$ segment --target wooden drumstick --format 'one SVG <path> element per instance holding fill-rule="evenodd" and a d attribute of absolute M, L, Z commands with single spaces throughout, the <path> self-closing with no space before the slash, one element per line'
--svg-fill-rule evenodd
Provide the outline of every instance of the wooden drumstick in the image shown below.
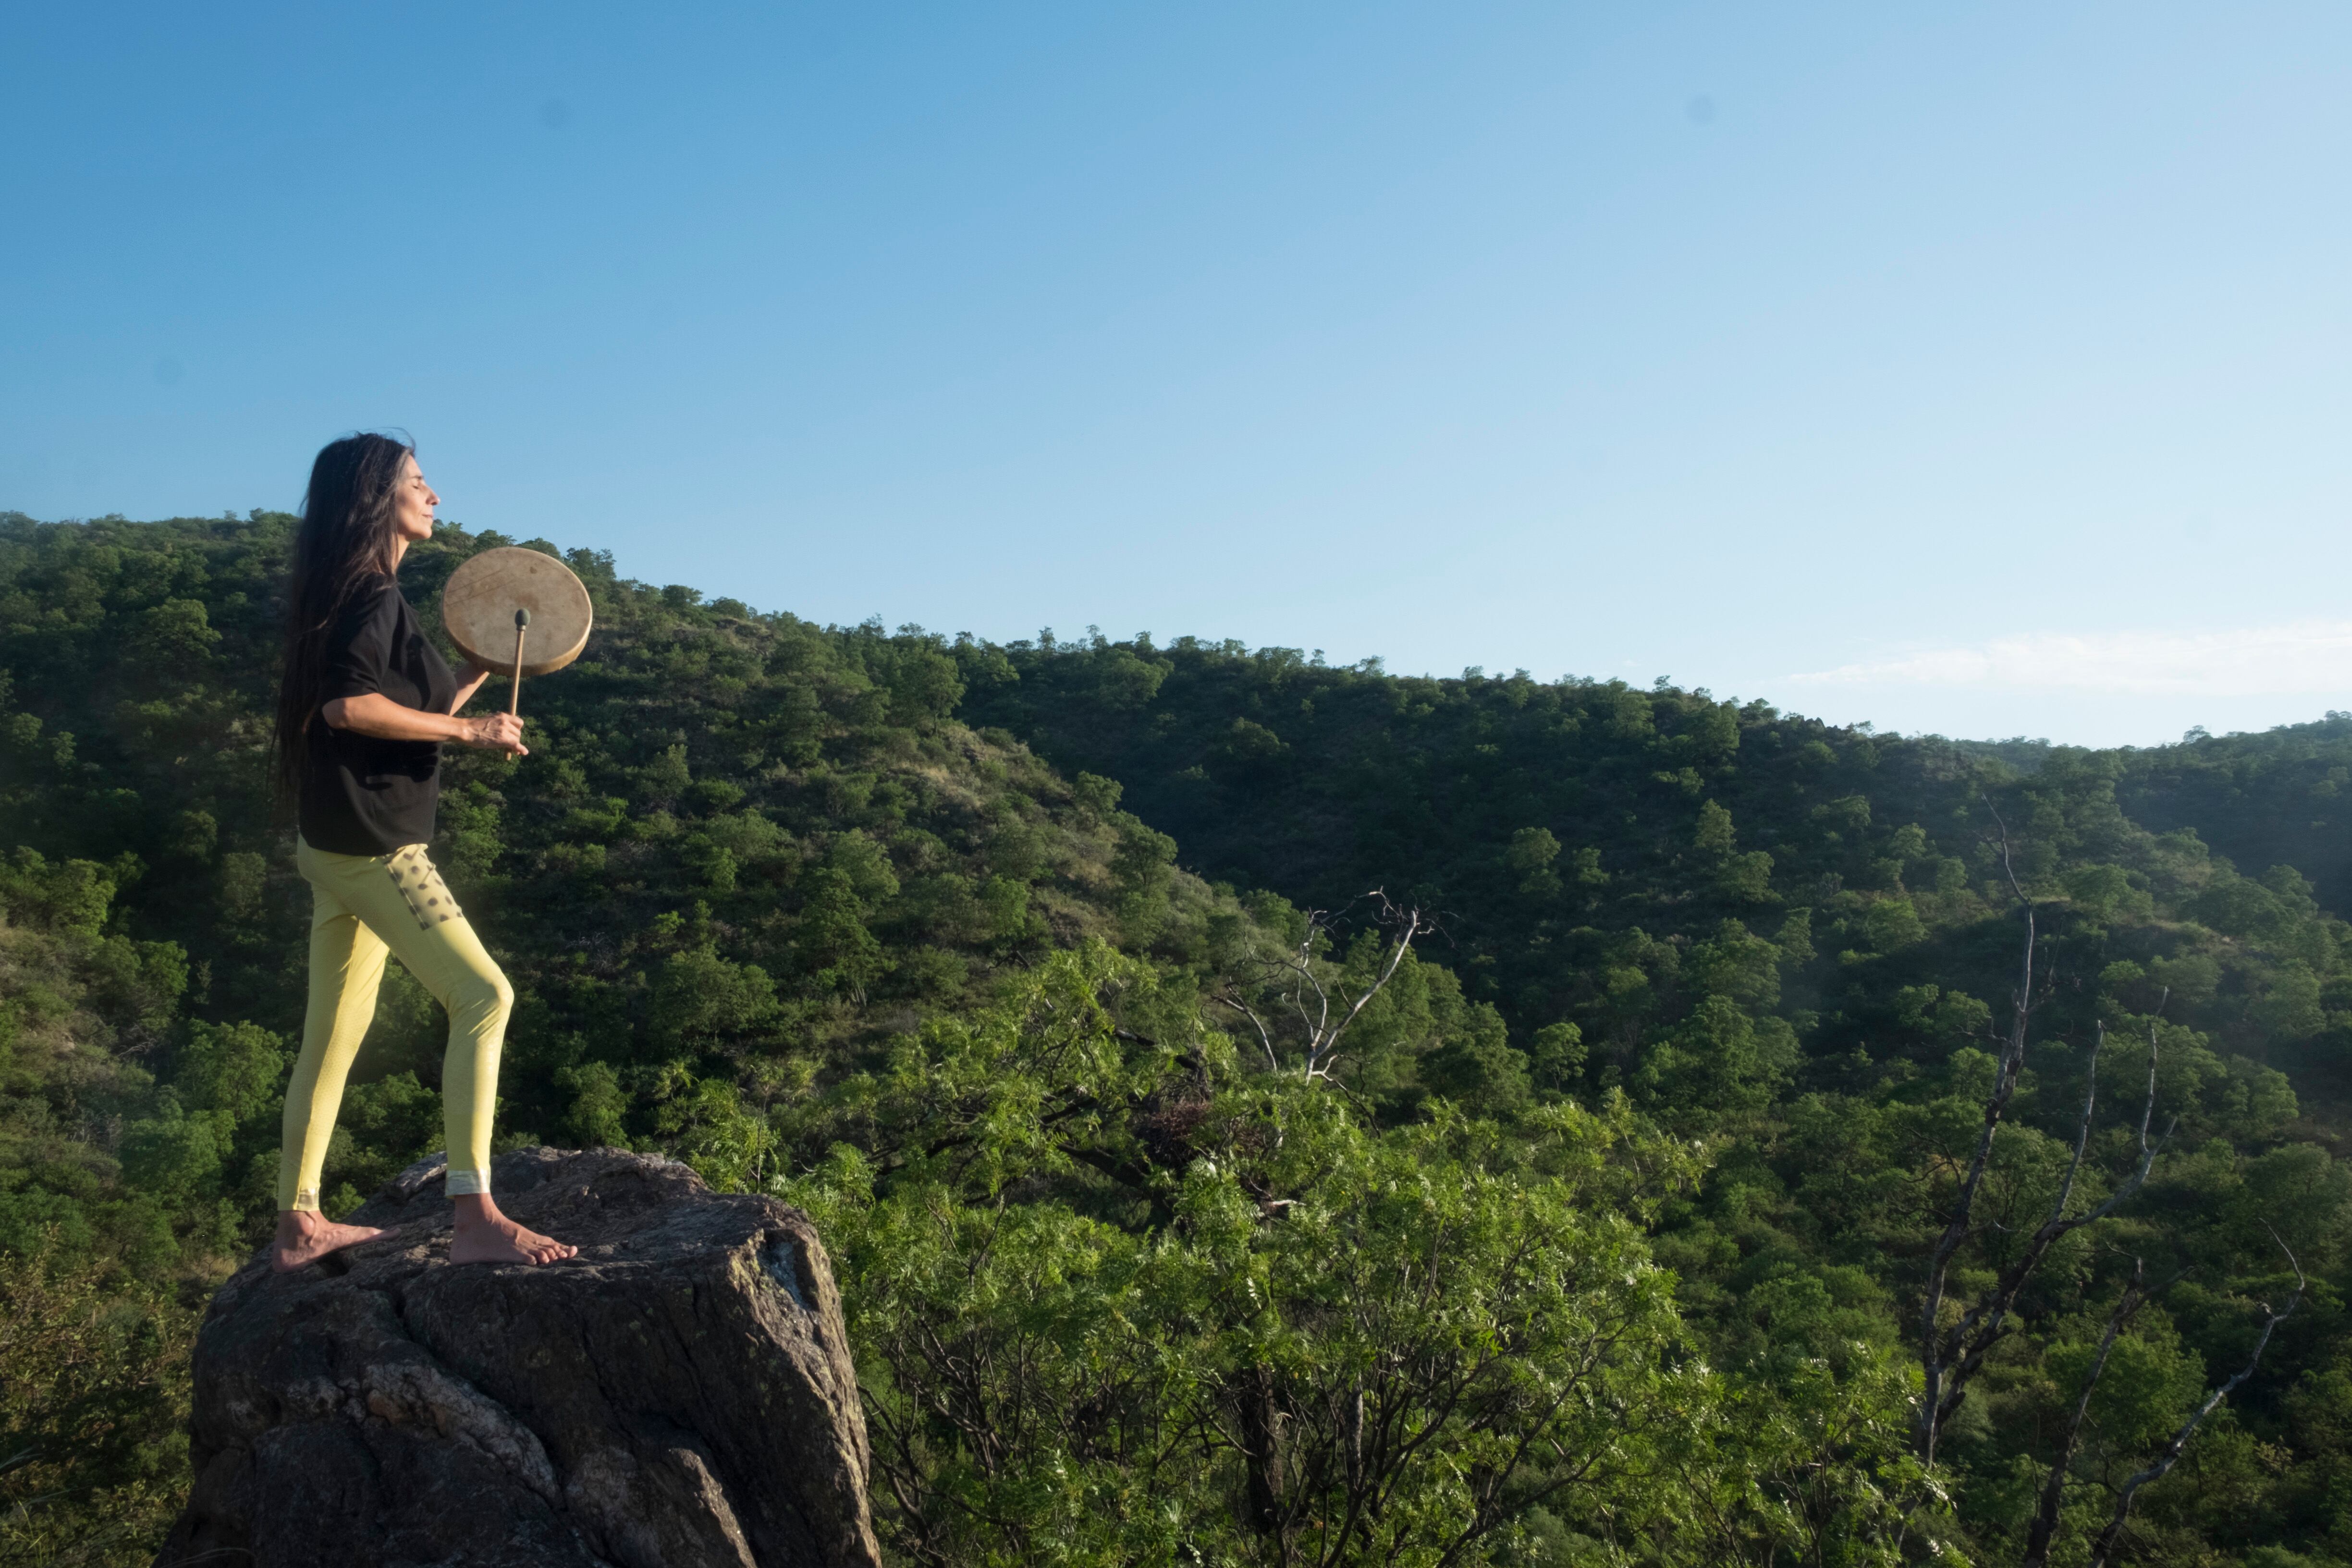
<path fill-rule="evenodd" d="M 528 608 L 518 608 L 515 613 L 516 640 L 513 679 L 509 711 L 510 716 L 519 716 L 520 686 L 521 681 L 525 632 L 530 619 Z"/>

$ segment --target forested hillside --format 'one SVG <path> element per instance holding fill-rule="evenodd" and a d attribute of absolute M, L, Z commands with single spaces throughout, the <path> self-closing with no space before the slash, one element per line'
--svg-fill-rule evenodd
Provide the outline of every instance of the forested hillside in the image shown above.
<path fill-rule="evenodd" d="M 1379 883 L 1442 912 L 1444 942 L 1473 997 L 1500 1008 L 1522 1041 L 1565 1018 L 1594 1045 L 1596 1084 L 1633 1065 L 1660 999 L 1658 947 L 1703 943 L 1733 920 L 1780 947 L 1784 994 L 1776 1011 L 1803 1036 L 1806 1058 L 1886 1058 L 1931 1042 L 1899 1016 L 1906 985 L 1939 981 L 1999 1007 L 2010 953 L 1996 928 L 2012 901 L 1996 866 L 1994 811 L 2006 811 L 2025 874 L 2072 914 L 2091 914 L 2110 958 L 2152 958 L 2151 944 L 2208 946 L 2223 974 L 2181 993 L 2200 1026 L 2271 1066 L 2315 1070 L 2334 1058 L 2315 1005 L 2284 1032 L 2255 1023 L 2263 996 L 2309 993 L 2325 949 L 2274 963 L 2262 944 L 2289 919 L 2326 919 L 2352 897 L 2352 822 L 2337 803 L 2352 778 L 2352 714 L 2270 735 L 2210 738 L 2147 752 L 2029 748 L 2030 769 L 1991 762 L 1987 747 L 1836 730 L 1754 701 L 1736 708 L 1699 691 L 1481 676 L 1444 681 L 1312 664 L 1290 648 L 1055 642 L 1004 648 L 1014 679 L 971 663 L 965 717 L 1006 728 L 1061 766 L 1119 779 L 1136 813 L 1179 840 L 1184 863 L 1212 879 L 1330 905 Z M 2198 920 L 2203 930 L 2153 919 L 2159 908 Z"/>
<path fill-rule="evenodd" d="M 2109 1538 L 2117 1563 L 2352 1563 L 2352 1330 L 2343 1319 L 2352 1190 L 2335 1152 L 2352 1113 L 2352 842 L 2334 813 L 2352 771 L 2352 720 L 2132 752 L 2006 750 L 1868 735 L 1691 691 L 1511 677 L 1432 680 L 1197 641 L 986 644 L 808 622 L 617 577 L 610 559 L 573 551 L 600 625 L 580 665 L 525 688 L 531 758 L 453 757 L 436 856 L 520 994 L 502 1081 L 501 1140 L 655 1148 L 810 1207 L 837 1256 L 877 1443 L 878 1518 L 901 1562 L 1866 1563 L 2085 1559 L 2136 1473 L 2157 1465 L 2211 1392 L 2262 1355 Z M 181 1484 L 177 1377 L 203 1291 L 268 1229 L 278 1099 L 300 1014 L 306 900 L 260 770 L 289 518 L 247 520 L 51 525 L 0 517 L 0 1550 L 28 1561 L 143 1562 Z M 334 1209 L 438 1142 L 436 1009 L 404 978 L 390 983 L 327 1173 Z M 2003 1061 L 2028 903 L 2040 931 L 2024 1060 L 1980 1183 L 1969 1178 Z M 1975 1346 L 1929 1464 L 1918 1411 L 1924 1293 L 1936 1287 L 1936 1344 Z M 423 607 L 466 553 L 507 540 L 448 530 L 410 554 L 406 591 Z"/>

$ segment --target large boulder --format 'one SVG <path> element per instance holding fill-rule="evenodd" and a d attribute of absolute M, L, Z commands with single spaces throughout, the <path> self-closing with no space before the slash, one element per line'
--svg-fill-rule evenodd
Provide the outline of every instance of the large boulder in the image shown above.
<path fill-rule="evenodd" d="M 260 1257 L 224 1285 L 213 1301 L 194 1355 L 193 1495 L 158 1563 L 245 1561 L 262 1568 L 686 1568 L 879 1563 L 866 1501 L 868 1445 L 829 1261 L 804 1215 L 771 1198 L 714 1194 L 685 1165 L 638 1154 L 538 1148 L 499 1157 L 492 1180 L 501 1208 L 524 1225 L 578 1246 L 579 1257 L 547 1266 L 451 1266 L 446 1256 L 451 1218 L 438 1158 L 410 1168 L 351 1218 L 392 1232 L 292 1275 L 275 1275 Z"/>

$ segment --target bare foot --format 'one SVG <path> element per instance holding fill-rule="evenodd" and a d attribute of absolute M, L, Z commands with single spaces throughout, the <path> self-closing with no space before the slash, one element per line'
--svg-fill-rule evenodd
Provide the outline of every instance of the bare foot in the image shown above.
<path fill-rule="evenodd" d="M 280 1210 L 278 1229 L 272 1246 L 272 1268 L 279 1273 L 296 1271 L 333 1252 L 384 1234 L 381 1229 L 332 1223 L 315 1211 Z"/>
<path fill-rule="evenodd" d="M 502 1214 L 488 1194 L 462 1194 L 455 1197 L 455 1226 L 449 1248 L 452 1264 L 491 1263 L 544 1264 L 576 1256 L 577 1248 L 524 1228 Z"/>

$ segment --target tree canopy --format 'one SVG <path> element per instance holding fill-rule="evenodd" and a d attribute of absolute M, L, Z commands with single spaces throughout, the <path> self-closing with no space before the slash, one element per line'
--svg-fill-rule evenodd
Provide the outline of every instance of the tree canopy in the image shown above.
<path fill-rule="evenodd" d="M 2119 1561 L 2352 1563 L 2352 1334 L 2343 1318 L 2352 1185 L 2335 1151 L 2352 1117 L 2352 842 L 2333 813 L 2352 765 L 2352 719 L 2123 752 L 1881 736 L 1661 684 L 1403 676 L 1230 643 L 950 639 L 913 627 L 829 626 L 620 577 L 609 557 L 573 550 L 599 627 L 579 665 L 525 690 L 532 757 L 451 754 L 436 858 L 519 994 L 501 1081 L 501 1142 L 652 1148 L 809 1208 L 836 1256 L 877 1446 L 877 1517 L 902 1562 L 1842 1563 L 2017 1560 L 2057 1463 L 2057 1561 L 2081 1560 L 2120 1489 L 2242 1364 L 2300 1268 L 2310 1280 L 2254 1368 L 2134 1506 Z M 5 1554 L 142 1563 L 184 1477 L 178 1415 L 193 1308 L 268 1226 L 283 1079 L 299 1033 L 307 900 L 262 770 L 289 518 L 0 524 L 0 1368 Z M 1927 1461 L 1918 1423 L 1921 1301 L 2003 1063 L 2023 905 L 2041 931 L 2029 1046 L 1950 1273 L 1953 1314 L 2001 1278 L 2044 1215 L 2126 1197 L 2039 1258 Z M 334 1211 L 439 1141 L 437 1008 L 395 972 L 349 1095 L 325 1180 Z M 404 585 L 422 608 L 467 554 L 510 540 L 447 528 L 410 553 Z M 2136 1131 L 2152 1048 L 2158 1149 L 2140 1186 Z"/>

